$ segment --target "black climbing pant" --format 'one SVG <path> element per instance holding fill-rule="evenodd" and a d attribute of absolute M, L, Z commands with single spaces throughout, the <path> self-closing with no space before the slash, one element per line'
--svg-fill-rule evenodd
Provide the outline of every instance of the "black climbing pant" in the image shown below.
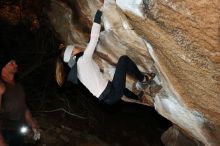
<path fill-rule="evenodd" d="M 110 105 L 111 105 L 119 101 L 124 94 L 127 98 L 138 99 L 138 97 L 131 91 L 125 87 L 126 81 L 126 73 L 127 73 L 135 77 L 138 80 L 143 82 L 144 76 L 140 71 L 137 66 L 128 56 L 125 55 L 120 57 L 116 66 L 116 70 L 113 79 L 109 88 L 110 88 L 108 95 L 105 96 L 102 100 L 106 103 Z"/>

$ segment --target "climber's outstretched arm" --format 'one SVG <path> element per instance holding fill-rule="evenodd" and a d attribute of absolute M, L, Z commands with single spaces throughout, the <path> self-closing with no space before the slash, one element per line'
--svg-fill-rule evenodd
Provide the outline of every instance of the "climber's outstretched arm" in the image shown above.
<path fill-rule="evenodd" d="M 91 31 L 89 44 L 88 44 L 86 49 L 84 53 L 84 57 L 92 58 L 92 56 L 96 47 L 99 37 L 101 26 L 100 24 L 101 22 L 102 11 L 101 10 L 97 10 L 97 11 L 94 18 L 93 25 Z"/>

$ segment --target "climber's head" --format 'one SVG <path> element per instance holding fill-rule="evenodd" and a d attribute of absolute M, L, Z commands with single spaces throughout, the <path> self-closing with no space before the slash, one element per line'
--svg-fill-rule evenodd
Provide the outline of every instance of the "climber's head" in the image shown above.
<path fill-rule="evenodd" d="M 59 47 L 60 51 L 60 55 L 58 56 L 56 66 L 56 80 L 59 85 L 60 85 L 61 87 L 64 82 L 66 75 L 65 68 L 64 70 L 65 66 L 64 63 L 67 63 L 70 68 L 75 64 L 75 60 L 76 58 L 75 56 L 83 50 L 81 46 L 77 45 L 69 45 L 65 46 L 64 44 L 60 44 Z"/>

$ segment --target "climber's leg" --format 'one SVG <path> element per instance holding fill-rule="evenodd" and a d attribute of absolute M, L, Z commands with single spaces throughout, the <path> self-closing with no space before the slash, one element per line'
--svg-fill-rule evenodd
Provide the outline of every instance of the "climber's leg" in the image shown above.
<path fill-rule="evenodd" d="M 132 99 L 139 100 L 141 98 L 139 96 L 135 94 L 131 91 L 129 89 L 125 88 L 124 91 L 124 95 L 129 98 Z"/>
<path fill-rule="evenodd" d="M 130 91 L 128 94 L 128 89 L 125 89 L 126 77 L 126 73 L 129 73 L 135 77 L 140 81 L 144 80 L 144 76 L 139 70 L 134 62 L 127 56 L 121 56 L 116 66 L 116 70 L 112 81 L 111 91 L 107 99 L 106 97 L 104 101 L 109 104 L 112 104 L 120 100 L 122 96 L 123 96 L 125 92 L 123 91 L 126 91 L 126 94 L 130 97 L 135 97 L 133 96 L 136 94 L 131 95 Z"/>

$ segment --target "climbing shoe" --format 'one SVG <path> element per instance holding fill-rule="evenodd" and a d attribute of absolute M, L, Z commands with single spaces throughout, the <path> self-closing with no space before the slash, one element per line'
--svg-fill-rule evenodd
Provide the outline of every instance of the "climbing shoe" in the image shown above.
<path fill-rule="evenodd" d="M 145 80 L 143 81 L 137 81 L 135 85 L 136 89 L 140 91 L 143 90 L 145 90 L 151 83 L 155 77 L 157 75 L 154 73 L 146 73 L 145 76 Z"/>
<path fill-rule="evenodd" d="M 154 105 L 154 101 L 152 96 L 151 98 L 151 96 L 146 94 L 142 91 L 137 95 L 138 97 L 140 102 L 149 106 L 153 107 Z"/>

